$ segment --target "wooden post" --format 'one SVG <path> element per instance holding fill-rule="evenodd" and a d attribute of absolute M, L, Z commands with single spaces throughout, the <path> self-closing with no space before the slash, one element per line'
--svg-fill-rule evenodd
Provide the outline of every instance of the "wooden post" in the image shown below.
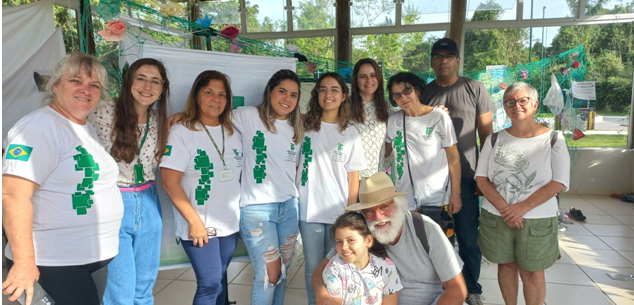
<path fill-rule="evenodd" d="M 457 43 L 459 51 L 461 48 L 461 44 L 463 32 L 464 24 L 466 16 L 467 4 L 467 0 L 451 0 L 451 15 L 450 29 L 447 37 L 452 39 Z"/>
<path fill-rule="evenodd" d="M 189 0 L 188 3 L 189 20 L 194 23 L 196 22 L 199 16 L 199 11 L 198 0 Z M 204 44 L 201 40 L 205 39 L 200 36 L 193 35 L 191 42 L 192 48 L 193 48 L 197 50 L 203 50 L 203 46 Z"/>
<path fill-rule="evenodd" d="M 341 61 L 350 62 L 352 61 L 351 50 L 350 23 L 350 8 L 351 2 L 348 0 L 337 0 L 336 5 L 336 27 L 337 31 L 335 56 L 336 60 Z"/>
<path fill-rule="evenodd" d="M 78 16 L 80 24 L 79 30 L 80 42 L 80 51 L 89 54 L 94 55 L 96 52 L 96 47 L 94 39 L 94 34 L 92 26 L 93 25 L 91 15 L 91 8 L 88 0 L 80 0 L 79 3 L 79 16 Z"/>

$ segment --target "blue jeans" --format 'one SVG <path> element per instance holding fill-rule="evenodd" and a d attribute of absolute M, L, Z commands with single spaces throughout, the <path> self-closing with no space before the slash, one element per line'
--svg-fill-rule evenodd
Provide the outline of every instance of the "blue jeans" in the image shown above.
<path fill-rule="evenodd" d="M 200 248 L 193 245 L 193 241 L 182 240 L 181 242 L 184 249 L 189 258 L 195 273 L 197 282 L 197 287 L 193 302 L 194 305 L 225 305 L 227 300 L 226 271 L 236 247 L 238 238 L 238 233 L 233 234 L 225 237 L 210 238 L 209 243 Z"/>
<path fill-rule="evenodd" d="M 299 222 L 299 227 L 302 239 L 305 264 L 305 280 L 308 299 L 310 305 L 316 305 L 314 290 L 312 288 L 311 282 L 314 271 L 317 266 L 326 256 L 335 244 L 334 240 L 330 233 L 331 224 L 306 222 L 301 220 Z"/>
<path fill-rule="evenodd" d="M 118 304 L 131 305 L 154 304 L 152 290 L 157 276 L 160 259 L 160 249 L 162 229 L 162 213 L 155 185 L 152 180 L 150 187 L 142 191 L 121 192 L 124 204 L 124 213 L 119 234 L 119 249 L 118 253 L 108 267 L 108 279 L 103 300 L 104 305 Z"/>
<path fill-rule="evenodd" d="M 457 241 L 459 246 L 459 255 L 464 263 L 462 272 L 467 286 L 468 293 L 473 294 L 482 294 L 482 287 L 478 282 L 480 274 L 482 254 L 477 242 L 478 234 L 480 209 L 478 196 L 474 194 L 476 190 L 476 181 L 472 178 L 461 177 L 461 192 L 462 208 L 455 216 L 455 225 Z"/>
<path fill-rule="evenodd" d="M 282 305 L 286 288 L 286 276 L 291 264 L 298 231 L 298 203 L 296 198 L 291 198 L 284 202 L 249 205 L 241 208 L 240 233 L 248 251 L 255 274 L 252 289 L 252 305 Z M 267 272 L 267 263 L 277 262 L 281 258 L 281 268 L 278 281 L 274 284 L 269 282 L 269 276 Z"/>

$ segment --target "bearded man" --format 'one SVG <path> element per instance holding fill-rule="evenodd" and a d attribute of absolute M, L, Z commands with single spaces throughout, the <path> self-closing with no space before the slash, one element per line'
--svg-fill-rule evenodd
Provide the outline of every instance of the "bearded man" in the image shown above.
<path fill-rule="evenodd" d="M 352 211 L 358 210 L 365 216 L 368 226 L 375 240 L 385 245 L 389 258 L 395 263 L 404 288 L 398 294 L 398 305 L 420 304 L 425 305 L 462 305 L 467 295 L 467 288 L 461 272 L 463 263 L 439 226 L 429 217 L 422 215 L 429 248 L 429 254 L 424 248 L 415 231 L 412 214 L 407 208 L 407 200 L 403 195 L 409 192 L 397 192 L 392 181 L 386 173 L 378 172 L 362 182 L 359 193 L 360 202 L 346 207 Z M 334 248 L 323 261 L 316 267 L 312 280 L 312 286 L 315 292 L 317 304 L 336 304 L 330 296 L 324 285 L 322 273 L 328 262 L 336 253 Z"/>

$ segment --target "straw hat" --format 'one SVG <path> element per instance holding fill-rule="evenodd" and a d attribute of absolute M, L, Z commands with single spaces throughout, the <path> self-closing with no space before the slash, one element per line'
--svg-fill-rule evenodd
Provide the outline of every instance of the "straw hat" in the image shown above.
<path fill-rule="evenodd" d="M 408 191 L 404 192 L 397 192 L 393 182 L 385 172 L 378 172 L 370 177 L 361 181 L 359 192 L 359 196 L 360 202 L 346 207 L 346 210 L 353 211 L 370 208 L 384 203 L 394 198 L 411 192 Z"/>

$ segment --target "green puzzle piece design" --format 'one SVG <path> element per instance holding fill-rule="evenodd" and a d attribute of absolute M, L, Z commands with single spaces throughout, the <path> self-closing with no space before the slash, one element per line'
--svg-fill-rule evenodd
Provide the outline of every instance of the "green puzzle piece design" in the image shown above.
<path fill-rule="evenodd" d="M 198 185 L 195 191 L 195 201 L 196 199 L 198 205 L 204 205 L 206 200 L 210 198 L 209 197 L 210 185 L 203 185 L 205 186 Z"/>
<path fill-rule="evenodd" d="M 256 183 L 260 184 L 266 177 L 265 168 L 262 166 L 260 166 L 256 165 L 253 170 L 255 181 L 256 179 Z"/>
<path fill-rule="evenodd" d="M 77 192 L 72 195 L 72 203 L 73 209 L 75 209 L 77 213 L 77 215 L 86 215 L 87 213 L 87 209 L 91 207 L 93 203 L 93 201 L 90 196 L 94 194 L 95 193 L 89 190 L 84 193 L 78 192 Z"/>
<path fill-rule="evenodd" d="M 81 190 L 82 191 L 86 189 L 92 189 L 94 180 L 93 178 L 84 178 L 82 181 L 82 183 L 77 184 L 77 190 Z"/>
<path fill-rule="evenodd" d="M 199 149 L 197 151 L 198 155 L 194 158 L 195 165 L 194 166 L 196 170 L 201 170 L 202 168 L 213 169 L 213 165 L 210 161 L 209 157 L 206 152 L 206 151 Z"/>

